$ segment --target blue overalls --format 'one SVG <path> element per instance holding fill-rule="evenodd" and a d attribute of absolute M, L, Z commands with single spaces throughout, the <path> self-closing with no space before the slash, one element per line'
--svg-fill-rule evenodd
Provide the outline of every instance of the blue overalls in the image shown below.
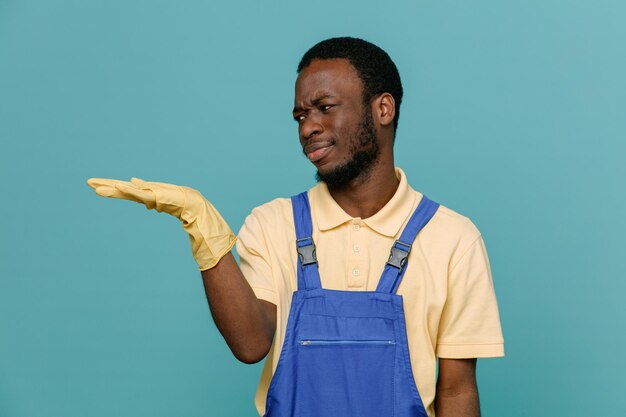
<path fill-rule="evenodd" d="M 278 364 L 268 390 L 265 417 L 428 417 L 415 383 L 409 357 L 402 297 L 395 294 L 406 269 L 411 245 L 419 232 L 433 216 L 439 206 L 424 196 L 397 241 L 392 246 L 391 253 L 376 290 L 372 292 L 327 290 L 322 288 L 316 260 L 309 203 L 306 192 L 292 197 L 298 256 L 298 290 L 294 292 L 283 345 Z"/>

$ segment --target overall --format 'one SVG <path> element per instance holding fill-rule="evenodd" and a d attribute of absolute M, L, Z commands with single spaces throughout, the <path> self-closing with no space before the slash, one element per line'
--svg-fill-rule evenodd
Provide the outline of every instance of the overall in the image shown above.
<path fill-rule="evenodd" d="M 413 242 L 419 232 L 433 216 L 439 206 L 424 196 L 399 238 L 392 246 L 391 253 L 376 290 L 364 292 L 329 290 L 322 288 L 316 259 L 309 202 L 306 192 L 292 197 L 298 256 L 298 289 L 293 295 L 284 342 L 276 370 L 269 387 L 264 417 L 428 417 L 415 383 L 409 357 L 402 297 L 395 294 L 408 264 L 408 256 Z"/>

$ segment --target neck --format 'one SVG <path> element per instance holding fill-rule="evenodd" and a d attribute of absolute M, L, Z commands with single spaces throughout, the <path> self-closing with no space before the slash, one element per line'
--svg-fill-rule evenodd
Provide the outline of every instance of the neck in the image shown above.
<path fill-rule="evenodd" d="M 393 159 L 386 161 L 380 160 L 372 166 L 370 170 L 360 175 L 345 185 L 340 187 L 329 187 L 329 191 L 332 197 L 343 210 L 352 217 L 367 218 L 371 217 L 384 207 L 387 202 L 393 197 L 399 185 L 399 181 L 395 174 Z"/>

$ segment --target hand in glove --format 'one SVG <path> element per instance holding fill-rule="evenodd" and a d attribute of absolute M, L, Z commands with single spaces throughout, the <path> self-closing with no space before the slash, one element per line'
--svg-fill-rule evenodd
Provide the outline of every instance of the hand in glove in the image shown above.
<path fill-rule="evenodd" d="M 159 212 L 165 212 L 181 220 L 185 231 L 189 234 L 193 255 L 201 271 L 214 267 L 224 255 L 230 251 L 236 240 L 235 236 L 225 221 L 219 213 L 197 190 L 187 187 L 155 182 L 147 182 L 133 177 L 130 182 L 109 179 L 91 178 L 87 182 L 90 187 L 94 188 L 98 195 L 106 197 L 125 199 L 144 204 L 149 209 L 155 209 Z"/>

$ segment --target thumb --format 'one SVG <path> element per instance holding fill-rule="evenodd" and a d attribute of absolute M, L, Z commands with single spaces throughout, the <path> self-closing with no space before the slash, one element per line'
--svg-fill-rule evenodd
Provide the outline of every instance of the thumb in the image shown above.
<path fill-rule="evenodd" d="M 133 201 L 144 204 L 149 209 L 155 208 L 156 204 L 156 198 L 154 193 L 150 190 L 140 188 L 131 182 L 129 185 L 121 183 L 115 184 L 115 190 L 122 194 L 120 197 L 121 198 Z"/>
<path fill-rule="evenodd" d="M 136 186 L 141 188 L 145 182 L 145 181 L 139 178 L 132 177 L 130 181 L 132 184 Z"/>

